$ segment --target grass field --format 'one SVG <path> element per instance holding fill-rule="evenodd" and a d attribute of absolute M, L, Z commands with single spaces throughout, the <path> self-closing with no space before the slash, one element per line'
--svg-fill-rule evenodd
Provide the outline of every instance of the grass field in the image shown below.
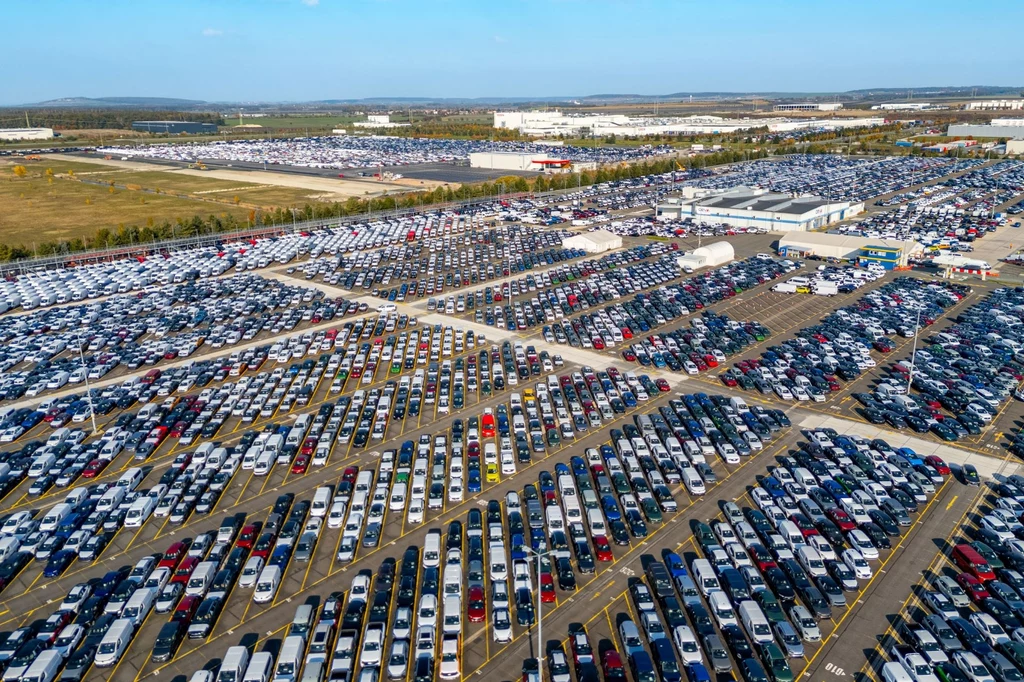
<path fill-rule="evenodd" d="M 347 115 L 327 115 L 323 116 L 270 116 L 259 118 L 243 118 L 241 123 L 259 125 L 265 128 L 274 129 L 284 128 L 300 130 L 306 128 L 319 131 L 327 130 L 348 125 L 357 120 L 365 120 L 365 116 Z M 238 118 L 226 118 L 225 122 L 229 128 L 238 125 Z"/>

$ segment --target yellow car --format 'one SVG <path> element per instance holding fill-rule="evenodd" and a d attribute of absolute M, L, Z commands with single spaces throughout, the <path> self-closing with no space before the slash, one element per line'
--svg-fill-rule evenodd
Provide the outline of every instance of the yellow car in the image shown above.
<path fill-rule="evenodd" d="M 487 465 L 486 476 L 486 481 L 489 483 L 496 483 L 500 481 L 499 476 L 498 469 L 497 465 L 492 463 Z"/>

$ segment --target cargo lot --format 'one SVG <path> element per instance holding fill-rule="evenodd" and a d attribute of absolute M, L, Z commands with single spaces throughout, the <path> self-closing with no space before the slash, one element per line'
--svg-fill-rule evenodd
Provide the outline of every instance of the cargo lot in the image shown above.
<path fill-rule="evenodd" d="M 876 679 L 900 635 L 892 613 L 925 613 L 910 585 L 948 567 L 950 529 L 993 505 L 991 483 L 1017 471 L 1016 457 L 1003 448 L 1024 412 L 1012 397 L 980 432 L 948 444 L 934 435 L 869 425 L 854 394 L 875 392 L 893 363 L 909 355 L 915 340 L 896 336 L 889 352 L 871 351 L 879 361 L 820 401 L 789 401 L 724 384 L 718 375 L 893 282 L 892 273 L 838 296 L 776 293 L 763 281 L 643 332 L 642 337 L 687 327 L 705 311 L 767 328 L 719 366 L 694 373 L 625 361 L 621 342 L 603 350 L 548 342 L 540 325 L 481 324 L 474 311 L 427 310 L 427 298 L 463 294 L 595 259 L 575 253 L 541 262 L 486 246 L 530 236 L 452 215 L 371 228 L 357 236 L 340 230 L 321 242 L 289 241 L 225 251 L 252 264 L 244 282 L 250 292 L 287 292 L 283 311 L 318 305 L 235 346 L 211 340 L 247 328 L 245 315 L 227 316 L 196 353 L 115 370 L 97 385 L 126 399 L 98 416 L 99 435 L 91 435 L 88 401 L 55 402 L 86 388 L 69 384 L 3 400 L 4 420 L 26 409 L 25 423 L 0 448 L 4 496 L 0 502 L 0 661 L 12 675 L 52 646 L 61 652 L 64 679 L 195 679 L 238 662 L 238 645 L 272 654 L 276 668 L 298 653 L 295 670 L 332 680 L 521 678 L 525 659 L 535 658 L 557 682 L 630 679 L 666 679 L 750 679 L 765 665 L 774 680 L 854 676 Z M 84 343 L 90 340 L 39 316 L 88 304 L 70 301 L 1 318 L 30 320 L 24 338 Z M 941 333 L 999 286 L 970 280 L 970 291 L 946 309 L 919 338 Z M 622 298 L 566 314 L 567 321 L 715 270 L 665 272 Z M 199 611 L 158 611 L 144 593 L 174 605 L 164 582 L 178 570 Z M 778 235 L 731 235 L 737 262 L 773 251 Z M 703 559 L 713 560 L 727 600 L 687 590 Z M 137 272 L 172 322 L 174 306 L 157 293 L 175 290 L 155 264 Z M 866 552 L 859 578 L 838 557 L 816 565 L 809 548 Z M 141 562 L 185 539 L 199 540 L 193 559 L 165 555 L 166 571 Z M 91 296 L 92 279 L 80 278 L 83 295 L 99 317 L 116 309 L 119 294 Z M 334 242 L 353 253 L 388 255 L 320 269 Z M 662 246 L 636 261 L 670 269 L 673 252 Z M 191 331 L 169 327 L 158 338 L 187 345 Z M 206 362 L 193 378 L 169 370 L 192 360 Z M 401 287 L 420 278 L 437 292 L 412 295 Z M 121 650 L 108 636 L 117 623 L 131 633 Z M 963 462 L 979 466 L 982 487 L 969 486 Z M 793 604 L 815 610 L 815 636 Z M 213 432 L 169 435 L 199 420 Z M 88 580 L 93 602 L 66 596 Z M 542 602 L 544 640 L 537 652 L 536 608 Z M 780 628 L 761 633 L 752 628 L 758 613 Z M 229 282 L 240 275 L 224 270 L 197 283 Z M 64 486 L 43 452 L 63 458 Z M 89 538 L 79 550 L 61 549 L 77 531 Z M 810 274 L 820 263 L 805 260 L 785 275 Z M 63 345 L 54 356 L 73 368 L 76 355 Z M 577 634 L 582 625 L 595 654 L 591 663 Z M 259 554 L 265 563 L 247 579 L 242 569 Z M 456 236 L 479 237 L 483 250 L 468 248 Z M 31 370 L 40 360 L 25 357 L 10 370 Z M 660 243 L 627 237 L 624 249 Z M 532 550 L 550 551 L 540 573 Z M 685 648 L 686 632 L 697 633 L 697 652 Z M 176 499 L 157 516 L 155 497 Z M 437 601 L 432 613 L 418 612 L 431 593 Z M 217 255 L 191 255 L 192 262 L 216 263 Z M 128 444 L 130 431 L 156 441 Z M 729 609 L 744 613 L 741 624 L 730 625 Z M 615 649 L 629 673 L 605 655 Z M 697 245 L 689 238 L 677 240 L 681 252 Z M 788 598 L 777 574 L 797 590 Z M 113 484 L 117 499 L 94 487 Z M 432 248 L 401 251 L 406 241 Z M 635 623 L 640 641 L 623 637 Z M 160 331 L 147 322 L 142 340 Z M 511 303 L 537 295 L 527 289 Z"/>

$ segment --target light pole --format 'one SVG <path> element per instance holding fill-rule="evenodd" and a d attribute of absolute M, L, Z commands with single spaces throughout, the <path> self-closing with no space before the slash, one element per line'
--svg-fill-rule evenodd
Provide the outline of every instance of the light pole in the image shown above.
<path fill-rule="evenodd" d="M 920 325 L 920 318 L 921 310 L 919 306 L 917 313 L 914 334 L 910 367 L 907 384 L 907 393 L 909 396 L 914 373 L 916 358 L 916 348 Z"/>
<path fill-rule="evenodd" d="M 95 417 L 95 412 L 93 408 L 93 402 L 88 374 L 88 371 L 85 366 L 82 348 L 84 341 L 80 339 L 78 345 L 80 364 L 84 374 L 84 378 L 87 390 L 87 399 L 90 412 L 90 416 L 93 429 L 92 434 L 94 436 L 98 433 L 98 429 Z"/>
<path fill-rule="evenodd" d="M 539 682 L 543 682 L 542 621 L 542 596 L 541 585 L 542 559 L 552 554 L 556 550 L 549 550 L 545 552 L 538 552 L 534 550 L 530 546 L 523 545 L 524 552 L 534 555 L 537 559 L 537 640 L 536 657 L 538 661 L 538 678 Z"/>

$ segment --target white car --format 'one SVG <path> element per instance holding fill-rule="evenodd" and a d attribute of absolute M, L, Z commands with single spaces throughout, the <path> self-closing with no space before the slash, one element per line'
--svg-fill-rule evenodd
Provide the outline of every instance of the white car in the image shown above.
<path fill-rule="evenodd" d="M 262 557 L 256 556 L 252 556 L 247 561 L 243 568 L 238 580 L 239 587 L 247 589 L 255 587 L 256 584 L 264 566 L 264 561 Z"/>
<path fill-rule="evenodd" d="M 967 651 L 957 651 L 953 653 L 953 659 L 957 667 L 973 682 L 995 682 L 993 677 L 982 663 L 978 656 L 971 652 Z"/>
<path fill-rule="evenodd" d="M 384 634 L 384 624 L 380 623 L 372 623 L 366 627 L 364 632 L 362 646 L 360 654 L 360 665 L 366 667 L 379 667 L 381 663 L 383 654 Z"/>
<path fill-rule="evenodd" d="M 407 513 L 407 521 L 411 524 L 420 524 L 424 522 L 425 516 L 425 504 L 422 497 L 415 497 L 410 502 Z"/>
<path fill-rule="evenodd" d="M 980 525 L 996 534 L 1002 541 L 1007 542 L 1016 538 L 1012 532 L 1000 518 L 990 514 L 981 518 Z"/>
<path fill-rule="evenodd" d="M 838 559 L 835 551 L 831 544 L 823 536 L 817 535 L 813 535 L 808 538 L 811 545 L 817 550 L 823 560 L 828 561 L 834 561 Z"/>
<path fill-rule="evenodd" d="M 442 679 L 457 679 L 461 677 L 459 655 L 459 639 L 457 635 L 445 635 L 442 641 L 440 670 L 438 675 Z"/>
<path fill-rule="evenodd" d="M 511 642 L 513 634 L 509 608 L 495 608 L 492 613 L 492 618 L 493 636 L 495 641 L 501 643 Z"/>
<path fill-rule="evenodd" d="M 437 597 L 432 594 L 425 594 L 420 597 L 417 613 L 416 624 L 418 628 L 425 626 L 433 628 L 437 626 Z"/>
<path fill-rule="evenodd" d="M 449 502 L 462 502 L 464 497 L 464 490 L 462 478 L 453 478 L 449 481 L 447 493 Z"/>
<path fill-rule="evenodd" d="M 849 569 L 854 572 L 855 576 L 860 580 L 871 579 L 873 572 L 870 565 L 861 553 L 855 549 L 847 549 L 842 554 L 842 560 Z"/>
<path fill-rule="evenodd" d="M 409 640 L 395 637 L 392 642 L 390 654 L 388 659 L 387 670 L 388 677 L 393 680 L 402 679 L 406 678 L 409 661 Z"/>
<path fill-rule="evenodd" d="M 684 664 L 695 663 L 702 663 L 702 658 L 701 649 L 691 629 L 685 625 L 679 625 L 673 628 L 672 636 Z"/>
<path fill-rule="evenodd" d="M 1010 641 L 1010 638 L 993 616 L 987 613 L 978 612 L 970 615 L 969 620 L 981 633 L 993 647 L 1002 642 Z"/>
<path fill-rule="evenodd" d="M 87 583 L 78 583 L 71 588 L 58 608 L 59 611 L 69 611 L 73 613 L 77 613 L 79 609 L 93 592 L 92 587 Z"/>
<path fill-rule="evenodd" d="M 876 560 L 879 558 L 879 552 L 864 532 L 858 529 L 854 529 L 847 534 L 847 538 L 853 548 L 859 551 L 865 559 Z"/>

